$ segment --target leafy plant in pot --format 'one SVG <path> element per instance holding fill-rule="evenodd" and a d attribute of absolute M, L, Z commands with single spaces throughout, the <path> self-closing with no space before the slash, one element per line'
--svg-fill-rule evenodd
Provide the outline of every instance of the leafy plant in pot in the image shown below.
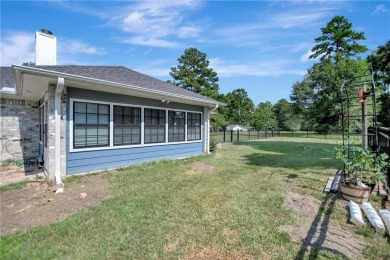
<path fill-rule="evenodd" d="M 383 154 L 376 154 L 369 151 L 363 151 L 361 148 L 352 146 L 347 151 L 347 147 L 342 146 L 337 149 L 336 158 L 343 161 L 345 168 L 345 172 L 350 177 L 341 184 L 341 189 L 343 198 L 360 203 L 368 200 L 369 194 L 372 189 L 362 182 L 370 183 L 378 183 L 385 178 L 385 171 L 389 164 L 387 155 Z"/>

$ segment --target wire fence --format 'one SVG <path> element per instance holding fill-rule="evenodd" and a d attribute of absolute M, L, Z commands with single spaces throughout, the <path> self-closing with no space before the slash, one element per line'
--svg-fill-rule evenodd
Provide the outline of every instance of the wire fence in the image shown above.
<path fill-rule="evenodd" d="M 369 128 L 369 133 L 373 133 L 376 135 L 369 135 L 369 145 L 371 146 L 372 150 L 378 150 L 383 153 L 386 153 L 390 158 L 390 128 L 382 127 L 378 127 L 376 128 Z M 390 186 L 390 167 L 388 167 L 387 170 L 387 184 L 389 188 Z M 374 140 L 374 136 L 377 136 L 378 140 L 377 145 Z"/>
<path fill-rule="evenodd" d="M 268 138 L 273 137 L 286 137 L 309 138 L 332 139 L 341 139 L 341 134 L 333 133 L 332 134 L 326 133 L 320 133 L 312 131 L 291 131 L 269 130 L 265 130 L 255 131 L 257 130 L 238 131 L 230 130 L 232 131 L 220 130 L 215 130 L 211 131 L 211 137 L 213 137 L 218 142 L 230 142 L 250 140 L 255 140 Z"/>

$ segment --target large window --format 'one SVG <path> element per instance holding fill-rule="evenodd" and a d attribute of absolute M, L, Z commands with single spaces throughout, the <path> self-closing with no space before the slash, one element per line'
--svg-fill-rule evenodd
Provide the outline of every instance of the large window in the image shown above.
<path fill-rule="evenodd" d="M 74 102 L 73 114 L 74 124 L 74 129 L 73 148 L 79 148 L 94 147 L 109 146 L 109 105 L 104 104 L 100 104 L 81 102 Z"/>
<path fill-rule="evenodd" d="M 71 135 L 70 140 L 71 144 L 70 151 L 74 152 L 88 150 L 111 149 L 130 147 L 161 145 L 173 143 L 198 142 L 202 140 L 201 130 L 202 132 L 202 113 L 176 110 L 165 108 L 140 107 L 125 104 L 83 100 L 77 99 L 71 99 Z M 46 129 L 41 125 L 40 133 L 41 139 L 45 139 Z M 40 112 L 41 120 L 41 124 L 46 123 L 44 120 L 44 106 Z"/>
<path fill-rule="evenodd" d="M 189 113 L 191 112 L 187 113 L 187 139 L 188 141 L 199 140 L 201 139 L 201 114 L 199 113 Z"/>
<path fill-rule="evenodd" d="M 123 106 L 114 106 L 114 145 L 122 145 L 141 144 L 141 127 L 140 123 L 141 113 L 141 109 L 139 108 Z"/>
<path fill-rule="evenodd" d="M 160 143 L 165 142 L 165 128 L 166 116 L 166 112 L 165 110 L 153 109 L 146 109 L 145 107 L 144 112 L 144 142 L 145 144 L 154 143 Z"/>
<path fill-rule="evenodd" d="M 176 142 L 185 141 L 185 112 L 175 111 L 168 111 L 168 141 L 171 142 Z"/>

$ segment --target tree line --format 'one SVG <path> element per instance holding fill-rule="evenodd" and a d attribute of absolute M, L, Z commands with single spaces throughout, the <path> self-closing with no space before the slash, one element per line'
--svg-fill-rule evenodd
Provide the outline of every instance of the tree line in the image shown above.
<path fill-rule="evenodd" d="M 377 107 L 379 124 L 390 127 L 390 40 L 375 50 L 365 59 L 361 59 L 358 55 L 367 52 L 367 47 L 358 42 L 365 40 L 364 33 L 354 31 L 350 22 L 344 16 L 336 16 L 321 29 L 322 35 L 314 39 L 316 44 L 311 50 L 313 54 L 309 57 L 317 61 L 307 71 L 302 80 L 293 84 L 290 97 L 290 101 L 282 99 L 273 104 L 269 101 L 261 102 L 256 106 L 249 97 L 245 89 L 241 88 L 236 89 L 226 94 L 219 93 L 218 75 L 209 65 L 206 54 L 194 48 L 188 48 L 178 60 L 179 64 L 171 69 L 170 75 L 174 79 L 170 82 L 179 87 L 210 97 L 228 105 L 218 108 L 218 113 L 211 117 L 212 128 L 223 128 L 230 124 L 238 124 L 258 130 L 307 130 L 321 132 L 338 132 L 341 128 L 341 111 L 339 91 L 343 80 L 366 74 L 371 70 L 373 71 L 378 93 Z"/>

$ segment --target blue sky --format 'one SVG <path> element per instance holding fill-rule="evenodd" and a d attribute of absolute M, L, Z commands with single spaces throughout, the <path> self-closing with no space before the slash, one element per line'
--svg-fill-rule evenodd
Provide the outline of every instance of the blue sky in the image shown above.
<path fill-rule="evenodd" d="M 34 61 L 34 32 L 43 28 L 51 30 L 57 38 L 58 50 L 57 63 L 61 65 L 121 65 L 163 80 L 171 79 L 169 75 L 170 68 L 178 64 L 177 60 L 183 53 L 186 48 L 194 47 L 206 54 L 211 66 L 219 75 L 220 93 L 227 93 L 239 88 L 244 88 L 257 106 L 259 102 L 270 101 L 274 103 L 283 98 L 289 99 L 293 83 L 302 79 L 305 72 L 315 61 L 309 60 L 310 50 L 315 44 L 314 39 L 321 35 L 320 28 L 337 15 L 344 15 L 353 25 L 354 30 L 364 32 L 366 37 L 364 43 L 371 51 L 384 44 L 390 39 L 390 1 L 328 1 L 324 0 L 290 1 L 176 1 L 1 1 L 1 66 L 19 65 L 26 61 Z"/>

